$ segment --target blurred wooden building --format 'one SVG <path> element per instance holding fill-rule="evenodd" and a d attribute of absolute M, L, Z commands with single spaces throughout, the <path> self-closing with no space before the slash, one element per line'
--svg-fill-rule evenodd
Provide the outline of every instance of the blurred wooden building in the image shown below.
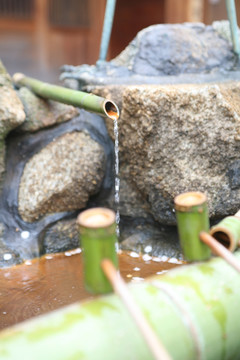
<path fill-rule="evenodd" d="M 85 63 L 93 64 L 97 61 L 99 52 L 106 0 L 0 0 L 0 57 L 11 74 L 18 71 L 47 80 L 55 81 L 58 77 L 60 66 L 64 64 L 80 65 Z M 122 51 L 130 41 L 134 38 L 138 31 L 150 25 L 160 23 L 180 23 L 185 21 L 210 23 L 215 20 L 227 19 L 225 0 L 117 0 L 116 9 L 108 57 L 112 58 Z M 240 14 L 240 2 L 236 1 L 237 10 Z"/>

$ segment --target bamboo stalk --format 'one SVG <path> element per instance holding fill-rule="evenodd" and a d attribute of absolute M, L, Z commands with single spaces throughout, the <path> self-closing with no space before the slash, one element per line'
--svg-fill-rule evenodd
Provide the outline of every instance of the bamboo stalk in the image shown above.
<path fill-rule="evenodd" d="M 116 293 L 118 294 L 136 323 L 154 357 L 157 360 L 171 360 L 170 356 L 162 344 L 149 324 L 131 295 L 125 283 L 117 271 L 112 263 L 109 259 L 104 259 L 101 264 L 103 270 L 113 287 Z"/>
<path fill-rule="evenodd" d="M 114 102 L 98 96 L 84 92 L 70 89 L 56 85 L 52 85 L 24 75 L 25 74 L 17 73 L 13 75 L 13 80 L 17 87 L 25 86 L 32 90 L 36 94 L 44 98 L 53 100 L 85 109 L 85 110 L 103 115 L 108 117 L 114 120 L 119 118 L 119 111 L 117 106 Z"/>
<path fill-rule="evenodd" d="M 202 242 L 203 242 L 209 247 L 210 247 L 213 252 L 217 255 L 221 257 L 236 270 L 239 272 L 240 272 L 240 263 L 231 252 L 214 238 L 212 236 L 205 232 L 200 232 L 200 234 L 199 236 Z"/>
<path fill-rule="evenodd" d="M 179 195 L 174 199 L 175 205 L 178 229 L 181 245 L 183 252 L 185 258 L 189 261 L 200 261 L 205 260 L 209 258 L 211 254 L 210 249 L 205 244 L 200 241 L 199 236 L 200 231 L 209 231 L 209 221 L 208 216 L 207 201 L 206 197 L 203 193 L 199 192 L 188 192 Z"/>
<path fill-rule="evenodd" d="M 80 235 L 80 241 L 83 252 L 84 278 L 85 287 L 88 292 L 95 294 L 99 294 L 108 293 L 113 291 L 111 284 L 105 275 L 101 267 L 101 263 L 104 258 L 109 258 L 114 264 L 116 268 L 118 265 L 118 261 L 116 249 L 117 238 L 116 231 L 115 213 L 112 210 L 104 208 L 94 208 L 83 211 L 77 218 L 77 224 L 79 225 Z"/>

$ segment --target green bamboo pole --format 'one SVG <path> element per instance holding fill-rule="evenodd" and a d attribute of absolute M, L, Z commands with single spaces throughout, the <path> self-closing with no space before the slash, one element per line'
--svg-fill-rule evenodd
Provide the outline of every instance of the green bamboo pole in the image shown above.
<path fill-rule="evenodd" d="M 189 264 L 170 271 L 166 274 L 156 276 L 138 284 L 128 285 L 129 290 L 161 341 L 174 360 L 192 360 L 196 359 L 213 360 L 239 359 L 240 349 L 239 335 L 240 331 L 240 275 L 222 259 L 214 258 L 204 263 Z M 44 359 L 59 360 L 81 359 L 90 360 L 152 360 L 151 354 L 136 326 L 121 300 L 116 295 L 112 294 L 86 302 L 75 304 L 36 318 L 4 331 L 0 332 L 0 360 L 14 360 L 18 359 L 31 360 L 40 360 Z M 236 251 L 236 258 L 240 260 L 240 252 Z"/>
<path fill-rule="evenodd" d="M 129 291 L 127 286 L 109 259 L 104 259 L 101 264 L 104 272 L 111 283 L 117 295 L 118 294 L 128 310 L 131 316 L 137 325 L 139 330 L 142 334 L 155 360 L 171 360 L 171 358 L 153 330 L 146 318 L 143 314 Z"/>
<path fill-rule="evenodd" d="M 59 86 L 49 84 L 30 77 L 24 76 L 26 75 L 19 73 L 13 74 L 13 80 L 17 87 L 25 86 L 32 90 L 36 94 L 44 98 L 53 100 L 67 104 L 82 108 L 88 111 L 100 114 L 108 117 L 114 120 L 119 117 L 119 111 L 117 106 L 114 102 L 98 96 L 84 92 L 74 90 Z"/>
<path fill-rule="evenodd" d="M 204 260 L 209 258 L 211 254 L 209 247 L 202 242 L 199 237 L 200 231 L 209 231 L 209 221 L 208 216 L 207 201 L 206 197 L 203 193 L 197 192 L 189 192 L 178 195 L 174 200 L 175 204 L 176 215 L 178 227 L 178 231 L 183 252 L 185 258 L 189 261 L 199 261 Z"/>
<path fill-rule="evenodd" d="M 109 281 L 101 268 L 101 263 L 103 259 L 110 259 L 117 269 L 118 265 L 118 261 L 116 249 L 117 245 L 115 214 L 112 210 L 104 208 L 93 208 L 84 211 L 77 217 L 77 224 L 79 225 L 80 235 L 80 241 L 83 252 L 84 279 L 86 290 L 94 294 L 100 294 L 112 292 L 113 289 Z"/>

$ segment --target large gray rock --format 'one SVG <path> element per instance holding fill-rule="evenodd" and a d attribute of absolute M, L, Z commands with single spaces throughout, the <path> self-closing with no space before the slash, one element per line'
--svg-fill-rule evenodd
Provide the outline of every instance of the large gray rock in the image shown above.
<path fill-rule="evenodd" d="M 85 207 L 90 195 L 94 194 L 99 190 L 104 176 L 105 166 L 105 154 L 103 148 L 96 142 L 85 132 L 74 132 L 64 134 L 50 143 L 26 163 L 22 176 L 19 188 L 19 212 L 23 220 L 29 222 L 33 222 L 43 215 L 58 212 L 76 210 Z"/>
<path fill-rule="evenodd" d="M 41 98 L 32 93 L 28 88 L 23 87 L 18 90 L 18 95 L 24 105 L 24 109 L 26 114 L 26 118 L 23 124 L 19 128 L 18 126 L 18 131 L 25 132 L 27 131 L 32 132 L 63 122 L 67 121 L 78 115 L 78 111 L 77 108 L 54 101 Z"/>
<path fill-rule="evenodd" d="M 121 54 L 111 61 L 95 66 L 83 65 L 75 67 L 67 65 L 63 67 L 61 77 L 69 87 L 91 89 L 91 86 L 109 84 L 120 84 L 173 83 L 190 83 L 196 81 L 194 74 L 201 74 L 201 79 L 216 81 L 216 74 L 223 79 L 227 77 L 231 78 L 233 74 L 231 70 L 235 67 L 236 59 L 232 50 L 232 46 L 229 34 L 229 23 L 225 21 L 223 22 L 217 22 L 210 26 L 199 23 L 169 24 L 163 24 L 153 25 L 140 31 Z"/>
<path fill-rule="evenodd" d="M 234 213 L 239 209 L 240 181 L 240 83 L 232 83 L 230 84 L 215 85 L 135 86 L 125 88 L 122 111 L 119 123 L 121 153 L 128 154 L 123 157 L 129 168 L 129 180 L 147 200 L 154 218 L 161 223 L 173 224 L 176 220 L 173 208 L 173 198 L 178 194 L 185 191 L 199 190 L 207 193 L 209 201 L 210 214 L 211 218 L 218 218 Z"/>
<path fill-rule="evenodd" d="M 232 65 L 232 58 L 231 45 L 215 31 L 213 27 L 202 24 L 184 23 L 186 24 L 161 24 L 148 27 L 139 32 L 135 38 L 129 45 L 118 57 L 113 60 L 114 64 L 123 65 L 136 74 L 151 76 L 175 75 L 183 73 L 196 73 L 209 72 L 214 69 L 229 69 Z"/>

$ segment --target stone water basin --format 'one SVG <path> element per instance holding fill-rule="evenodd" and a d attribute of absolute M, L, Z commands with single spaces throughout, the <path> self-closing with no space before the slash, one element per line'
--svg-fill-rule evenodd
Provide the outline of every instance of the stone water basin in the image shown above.
<path fill-rule="evenodd" d="M 40 315 L 77 301 L 93 297 L 92 295 L 88 294 L 84 288 L 83 277 L 83 269 L 81 249 L 78 248 L 71 251 L 55 254 L 48 254 L 39 258 L 25 261 L 23 264 L 17 265 L 10 268 L 0 269 L 0 330 L 10 326 L 32 317 Z M 179 266 L 183 263 L 174 258 L 168 259 L 166 258 L 152 257 L 148 254 L 140 255 L 135 252 L 119 251 L 119 266 L 122 277 L 128 282 L 135 282 L 140 281 L 149 276 L 163 273 L 174 267 Z"/>

